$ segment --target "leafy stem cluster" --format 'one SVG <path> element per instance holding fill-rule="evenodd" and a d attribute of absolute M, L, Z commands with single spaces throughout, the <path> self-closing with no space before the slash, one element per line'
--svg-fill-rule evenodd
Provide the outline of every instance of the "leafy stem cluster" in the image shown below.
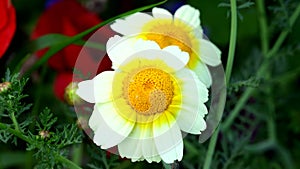
<path fill-rule="evenodd" d="M 82 136 L 76 125 L 65 125 L 62 127 L 57 127 L 54 129 L 57 118 L 53 116 L 49 109 L 45 107 L 44 111 L 39 114 L 36 121 L 29 117 L 28 116 L 30 108 L 32 104 L 26 102 L 26 95 L 22 93 L 28 79 L 22 78 L 20 80 L 18 74 L 10 75 L 9 69 L 6 73 L 5 78 L 1 80 L 10 84 L 5 91 L 0 92 L 0 103 L 2 106 L 0 113 L 0 141 L 5 143 L 12 141 L 16 146 L 18 143 L 18 138 L 26 142 L 28 151 L 35 151 L 34 156 L 38 161 L 36 165 L 37 168 L 51 168 L 55 167 L 61 168 L 64 166 L 69 166 L 71 168 L 81 168 L 65 157 L 69 146 L 76 144 L 80 144 L 82 140 Z M 35 131 L 29 131 L 29 125 L 35 122 Z"/>

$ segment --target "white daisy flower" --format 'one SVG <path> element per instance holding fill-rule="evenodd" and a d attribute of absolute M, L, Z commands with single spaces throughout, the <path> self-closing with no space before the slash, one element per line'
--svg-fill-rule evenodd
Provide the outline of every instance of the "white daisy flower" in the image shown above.
<path fill-rule="evenodd" d="M 113 67 L 114 71 L 106 71 L 99 74 L 91 80 L 82 81 L 78 85 L 77 94 L 86 101 L 95 104 L 93 112 L 89 120 L 89 126 L 94 131 L 93 141 L 103 149 L 107 149 L 117 146 L 120 157 L 130 158 L 133 161 L 147 160 L 149 162 L 159 162 L 162 160 L 167 163 L 172 163 L 176 160 L 181 160 L 183 156 L 183 144 L 181 131 L 194 134 L 199 134 L 206 129 L 206 123 L 204 118 L 208 111 L 204 103 L 208 101 L 208 90 L 204 84 L 199 80 L 194 72 L 185 67 L 189 60 L 188 53 L 182 51 L 176 46 L 169 46 L 161 49 L 159 45 L 153 41 L 137 40 L 130 38 L 121 37 L 116 35 L 108 40 L 107 45 L 107 52 L 113 63 Z"/>
<path fill-rule="evenodd" d="M 188 5 L 184 5 L 175 12 L 174 16 L 168 11 L 164 9 L 155 7 L 152 11 L 152 16 L 145 13 L 136 13 L 129 16 L 124 19 L 118 19 L 110 26 L 113 30 L 123 35 L 136 35 L 141 38 L 148 40 L 152 40 L 159 44 L 160 48 L 164 48 L 171 45 L 176 45 L 182 50 L 189 53 L 190 57 L 188 64 L 188 67 L 196 72 L 201 81 L 208 87 L 212 84 L 212 79 L 209 71 L 206 65 L 215 66 L 219 65 L 221 62 L 220 56 L 221 52 L 213 43 L 203 38 L 202 31 L 200 24 L 200 11 Z"/>

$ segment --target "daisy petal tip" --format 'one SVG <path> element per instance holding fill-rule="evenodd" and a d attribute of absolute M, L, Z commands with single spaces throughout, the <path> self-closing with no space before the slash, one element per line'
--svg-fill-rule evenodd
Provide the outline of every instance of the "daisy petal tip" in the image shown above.
<path fill-rule="evenodd" d="M 213 62 L 209 63 L 210 66 L 215 67 L 221 64 L 221 61 L 215 61 L 217 62 Z"/>
<path fill-rule="evenodd" d="M 102 144 L 101 149 L 105 149 L 105 150 L 110 148 L 114 146 L 103 145 Z"/>
<path fill-rule="evenodd" d="M 200 135 L 201 133 L 201 131 L 192 131 L 189 133 L 196 135 Z"/>
<path fill-rule="evenodd" d="M 177 60 L 180 60 L 178 61 L 182 62 L 183 65 L 186 65 L 188 63 L 189 59 L 189 55 L 188 53 L 183 51 L 177 46 L 169 46 L 164 48 L 163 47 L 163 51 L 165 51 L 175 56 Z"/>
<path fill-rule="evenodd" d="M 154 41 L 150 40 L 138 39 L 136 43 L 135 44 L 135 48 L 139 50 L 145 49 L 145 50 L 149 49 L 147 50 L 159 50 L 160 48 L 160 46 Z"/>
<path fill-rule="evenodd" d="M 80 82 L 78 84 L 78 89 L 76 90 L 76 94 L 81 98 L 86 101 L 90 103 L 95 103 L 95 100 L 93 92 L 93 81 L 91 80 L 88 80 Z"/>
<path fill-rule="evenodd" d="M 176 18 L 177 18 L 184 21 L 189 24 L 195 28 L 199 26 L 200 24 L 200 14 L 199 10 L 189 5 L 184 5 L 177 9 L 177 10 L 174 15 L 175 17 Z"/>
<path fill-rule="evenodd" d="M 219 66 L 217 65 L 221 64 L 221 52 L 217 46 L 216 46 L 211 42 L 207 40 L 203 39 L 202 39 L 200 43 L 200 52 L 201 50 L 200 56 L 199 54 L 201 60 L 205 63 L 211 66 Z"/>
<path fill-rule="evenodd" d="M 165 18 L 170 19 L 172 18 L 172 14 L 168 11 L 162 8 L 155 7 L 152 9 L 152 13 L 155 19 L 156 18 Z"/>
<path fill-rule="evenodd" d="M 112 46 L 118 42 L 121 38 L 122 37 L 118 35 L 114 35 L 114 36 L 109 38 L 106 45 L 106 49 L 107 51 L 111 49 Z"/>
<path fill-rule="evenodd" d="M 143 161 L 145 159 L 141 158 L 132 158 L 131 160 L 132 162 L 136 162 Z"/>
<path fill-rule="evenodd" d="M 182 11 L 184 13 L 189 13 L 200 14 L 199 10 L 198 10 L 190 5 L 189 4 L 185 4 L 187 5 L 184 5 L 179 8 L 178 9 L 176 12 L 178 11 Z"/>
<path fill-rule="evenodd" d="M 101 143 L 95 138 L 95 135 L 93 141 L 93 142 L 102 149 Z"/>
<path fill-rule="evenodd" d="M 98 103 L 104 103 L 112 100 L 112 86 L 114 78 L 115 72 L 113 71 L 104 71 L 96 76 L 93 80 L 95 88 L 94 89 L 94 94 L 95 102 Z"/>
<path fill-rule="evenodd" d="M 190 69 L 192 69 L 195 73 L 196 71 L 196 73 L 200 80 L 206 87 L 207 88 L 209 88 L 210 87 L 212 83 L 212 79 L 210 71 L 206 64 L 201 61 L 197 61 L 196 66 Z"/>

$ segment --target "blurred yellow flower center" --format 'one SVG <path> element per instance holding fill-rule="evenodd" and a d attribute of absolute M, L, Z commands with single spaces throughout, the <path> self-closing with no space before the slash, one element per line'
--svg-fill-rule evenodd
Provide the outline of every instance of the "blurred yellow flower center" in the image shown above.
<path fill-rule="evenodd" d="M 142 29 L 142 32 L 144 32 L 141 36 L 143 39 L 148 40 L 152 40 L 159 44 L 160 48 L 164 48 L 171 45 L 175 45 L 177 46 L 183 51 L 190 53 L 192 52 L 191 47 L 192 46 L 191 37 L 190 33 L 193 32 L 192 28 L 185 23 L 177 19 L 176 23 L 171 19 L 155 19 L 145 24 Z"/>
<path fill-rule="evenodd" d="M 161 70 L 154 68 L 147 68 L 136 73 L 130 80 L 128 87 L 127 96 L 128 94 L 128 100 L 132 108 L 139 113 L 146 115 L 154 114 L 162 112 L 167 109 L 171 102 L 173 97 L 173 92 L 174 88 L 172 78 L 169 74 Z"/>

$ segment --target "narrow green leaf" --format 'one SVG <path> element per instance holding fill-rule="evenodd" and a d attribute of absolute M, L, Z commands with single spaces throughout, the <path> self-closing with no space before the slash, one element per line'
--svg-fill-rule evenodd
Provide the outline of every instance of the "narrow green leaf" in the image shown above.
<path fill-rule="evenodd" d="M 243 4 L 238 6 L 237 8 L 239 9 L 248 8 L 249 8 L 256 3 L 253 2 L 247 2 Z"/>
<path fill-rule="evenodd" d="M 62 34 L 48 34 L 43 36 L 42 36 L 31 42 L 34 47 L 33 46 L 34 51 L 38 50 L 52 46 L 56 45 L 57 44 L 62 41 L 66 41 L 64 40 L 71 38 L 68 36 L 66 36 Z"/>
<path fill-rule="evenodd" d="M 230 7 L 230 4 L 229 3 L 221 2 L 223 3 L 219 3 L 218 6 L 219 7 Z"/>

